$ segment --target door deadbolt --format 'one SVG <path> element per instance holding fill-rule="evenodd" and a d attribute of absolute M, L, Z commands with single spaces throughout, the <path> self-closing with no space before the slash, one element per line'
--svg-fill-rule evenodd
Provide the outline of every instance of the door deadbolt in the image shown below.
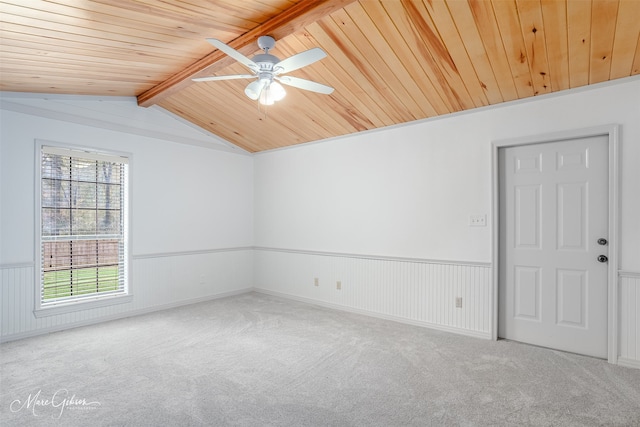
<path fill-rule="evenodd" d="M 607 239 L 603 238 L 599 238 L 597 241 L 598 244 L 601 245 L 607 245 L 608 242 Z"/>
<path fill-rule="evenodd" d="M 598 261 L 602 263 L 604 263 L 608 261 L 608 257 L 604 255 L 599 255 L 597 258 Z"/>

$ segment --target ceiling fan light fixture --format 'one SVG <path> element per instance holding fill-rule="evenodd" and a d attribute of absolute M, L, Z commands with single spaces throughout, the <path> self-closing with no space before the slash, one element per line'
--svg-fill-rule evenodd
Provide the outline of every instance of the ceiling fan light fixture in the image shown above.
<path fill-rule="evenodd" d="M 277 82 L 274 81 L 268 86 L 269 92 L 275 101 L 279 101 L 283 99 L 286 95 L 286 92 L 283 86 Z"/>
<path fill-rule="evenodd" d="M 260 104 L 268 106 L 273 104 L 277 101 L 282 100 L 286 95 L 286 91 L 279 83 L 272 81 L 271 82 L 262 80 L 253 83 L 258 83 L 260 91 L 256 92 L 254 87 L 250 88 L 251 84 L 245 89 L 245 93 L 252 99 L 259 100 Z M 259 93 L 255 98 L 253 97 L 255 93 Z M 259 84 L 264 82 L 264 85 Z"/>
<path fill-rule="evenodd" d="M 261 104 L 267 106 L 273 105 L 275 101 L 273 97 L 271 95 L 270 97 L 270 92 L 267 88 L 261 94 L 259 98 L 260 105 Z"/>
<path fill-rule="evenodd" d="M 248 85 L 245 89 L 245 93 L 250 99 L 254 100 L 258 100 L 258 99 L 263 91 L 264 81 L 262 80 L 256 80 Z"/>

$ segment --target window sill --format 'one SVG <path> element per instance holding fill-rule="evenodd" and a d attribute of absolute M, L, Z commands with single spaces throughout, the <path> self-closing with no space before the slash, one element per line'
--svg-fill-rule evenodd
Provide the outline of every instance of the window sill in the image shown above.
<path fill-rule="evenodd" d="M 129 294 L 127 295 L 123 295 L 100 297 L 80 301 L 70 302 L 64 304 L 54 305 L 49 307 L 39 308 L 34 310 L 34 314 L 36 318 L 40 318 L 80 311 L 87 310 L 114 305 L 133 302 L 133 295 Z"/>

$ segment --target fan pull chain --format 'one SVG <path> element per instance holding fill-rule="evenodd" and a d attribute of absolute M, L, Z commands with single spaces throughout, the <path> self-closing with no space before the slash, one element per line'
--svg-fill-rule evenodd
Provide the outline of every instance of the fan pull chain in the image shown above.
<path fill-rule="evenodd" d="M 267 116 L 267 108 L 266 104 L 261 110 L 261 103 L 257 101 L 258 111 L 259 114 L 263 112 L 264 110 L 264 119 L 266 122 Z"/>

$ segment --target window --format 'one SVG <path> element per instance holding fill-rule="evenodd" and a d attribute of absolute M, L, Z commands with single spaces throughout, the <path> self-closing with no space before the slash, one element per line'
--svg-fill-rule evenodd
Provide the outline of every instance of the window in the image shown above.
<path fill-rule="evenodd" d="M 40 145 L 39 203 L 40 277 L 35 311 L 47 311 L 51 308 L 66 308 L 80 305 L 82 309 L 87 308 L 85 303 L 96 303 L 113 302 L 114 298 L 128 295 L 128 184 L 128 159 L 124 157 L 74 150 L 52 146 Z"/>

